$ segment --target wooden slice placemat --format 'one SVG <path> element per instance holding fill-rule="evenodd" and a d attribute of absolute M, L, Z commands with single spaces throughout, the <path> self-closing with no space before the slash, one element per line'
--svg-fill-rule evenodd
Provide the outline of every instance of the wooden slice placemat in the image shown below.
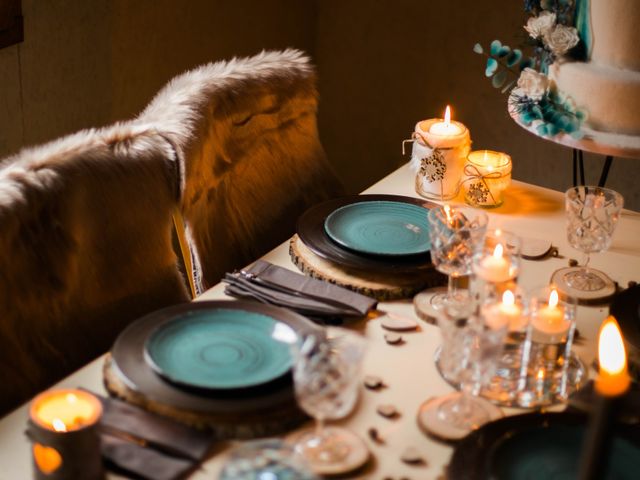
<path fill-rule="evenodd" d="M 235 414 L 224 412 L 190 410 L 185 408 L 179 408 L 150 398 L 128 384 L 126 380 L 114 363 L 111 355 L 107 355 L 103 369 L 103 376 L 106 389 L 113 395 L 132 404 L 192 427 L 204 430 L 210 430 L 219 439 L 249 439 L 282 434 L 295 428 L 307 419 L 305 415 L 298 407 L 292 392 L 289 401 L 285 401 L 281 404 L 273 407 L 268 411 L 246 412 Z"/>
<path fill-rule="evenodd" d="M 392 274 L 387 272 L 383 273 L 375 273 L 342 266 L 336 263 L 318 256 L 307 247 L 298 236 L 294 235 L 290 241 L 289 252 L 293 263 L 303 272 L 315 278 L 327 281 L 382 301 L 410 298 L 423 289 L 446 284 L 446 277 L 433 268 L 414 273 L 404 273 Z"/>

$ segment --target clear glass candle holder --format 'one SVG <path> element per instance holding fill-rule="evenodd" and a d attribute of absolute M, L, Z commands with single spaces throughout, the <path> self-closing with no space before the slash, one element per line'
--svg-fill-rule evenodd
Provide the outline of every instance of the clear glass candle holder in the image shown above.
<path fill-rule="evenodd" d="M 520 238 L 514 234 L 500 229 L 496 229 L 487 232 L 481 244 L 474 255 L 472 265 L 473 274 L 472 283 L 472 288 L 476 294 L 480 303 L 488 302 L 488 297 L 494 297 L 500 300 L 504 292 L 508 289 L 515 290 L 521 263 L 520 252 L 522 243 Z"/>
<path fill-rule="evenodd" d="M 528 297 L 522 289 L 514 284 L 500 292 L 495 289 L 490 289 L 485 297 L 480 309 L 486 323 L 496 328 L 506 324 L 507 332 L 504 339 L 504 346 L 502 354 L 498 360 L 495 374 L 482 391 L 483 396 L 503 406 L 518 406 L 518 392 L 526 387 L 528 371 L 528 347 L 527 336 L 529 325 Z"/>
<path fill-rule="evenodd" d="M 552 285 L 534 291 L 530 294 L 529 307 L 530 320 L 527 329 L 524 361 L 527 366 L 527 375 L 520 391 L 518 405 L 525 407 L 543 406 L 567 401 L 569 394 L 581 387 L 586 379 L 587 372 L 585 366 L 572 352 L 572 348 L 576 325 L 576 300 L 570 297 L 561 297 L 556 287 Z"/>
<path fill-rule="evenodd" d="M 480 150 L 469 153 L 464 169 L 463 186 L 465 194 L 465 201 L 472 206 L 491 208 L 502 205 L 504 192 L 511 183 L 511 176 L 512 164 L 511 157 L 505 153 L 488 150 Z"/>

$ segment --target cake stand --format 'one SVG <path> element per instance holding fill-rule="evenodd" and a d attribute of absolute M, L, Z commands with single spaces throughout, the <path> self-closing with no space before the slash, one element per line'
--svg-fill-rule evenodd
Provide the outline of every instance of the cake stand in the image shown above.
<path fill-rule="evenodd" d="M 565 133 L 560 133 L 551 137 L 539 135 L 536 129 L 541 122 L 536 120 L 530 125 L 525 125 L 511 106 L 513 98 L 512 92 L 509 102 L 508 111 L 513 120 L 521 127 L 537 136 L 549 141 L 572 148 L 573 152 L 573 186 L 585 185 L 583 157 L 583 151 L 605 155 L 606 159 L 599 179 L 598 186 L 604 187 L 614 157 L 640 159 L 640 136 L 628 135 L 610 132 L 597 131 L 583 125 L 581 130 L 584 134 L 582 138 L 577 139 Z M 578 173 L 581 179 L 578 183 Z"/>
<path fill-rule="evenodd" d="M 537 120 L 528 125 L 524 124 L 512 106 L 515 102 L 511 92 L 508 104 L 508 110 L 511 117 L 519 126 L 541 138 L 573 149 L 573 186 L 586 185 L 583 155 L 584 151 L 605 155 L 605 160 L 598 183 L 598 187 L 604 187 L 614 157 L 631 158 L 640 159 L 640 136 L 598 131 L 583 125 L 581 129 L 583 136 L 578 139 L 568 134 L 562 132 L 551 137 L 540 135 L 537 131 L 537 127 L 542 121 Z M 565 294 L 577 299 L 581 304 L 598 304 L 605 303 L 610 300 L 617 290 L 616 284 L 602 272 L 601 277 L 606 286 L 596 291 L 581 291 L 571 288 L 564 280 L 565 276 L 580 267 L 569 267 L 557 270 L 550 280 Z"/>

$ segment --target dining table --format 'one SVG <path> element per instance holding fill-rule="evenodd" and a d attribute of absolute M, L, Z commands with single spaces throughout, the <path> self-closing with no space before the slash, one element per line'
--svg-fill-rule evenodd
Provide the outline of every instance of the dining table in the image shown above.
<path fill-rule="evenodd" d="M 417 412 L 425 400 L 452 392 L 453 388 L 439 375 L 433 357 L 441 341 L 440 329 L 432 323 L 418 318 L 411 298 L 380 302 L 377 309 L 417 320 L 420 326 L 416 331 L 403 333 L 404 343 L 391 346 L 386 340 L 380 317 L 363 319 L 348 326 L 364 333 L 368 344 L 361 374 L 379 376 L 386 387 L 375 391 L 362 386 L 356 409 L 346 418 L 335 422 L 359 435 L 370 450 L 370 459 L 365 466 L 346 476 L 346 478 L 442 479 L 455 445 L 426 435 L 418 425 Z M 548 284 L 554 271 L 567 265 L 571 259 L 582 260 L 582 254 L 570 246 L 567 237 L 564 193 L 513 179 L 501 206 L 485 210 L 489 218 L 489 228 L 501 228 L 522 237 L 549 241 L 557 249 L 558 255 L 536 260 L 522 260 L 518 283 L 526 291 Z M 604 271 L 622 288 L 632 281 L 640 281 L 640 213 L 623 209 L 610 249 L 591 255 L 590 265 Z M 28 418 L 29 401 L 0 420 L 0 480 L 17 480 L 30 478 L 32 466 L 30 444 L 24 433 Z M 573 345 L 574 351 L 586 365 L 592 365 L 595 356 L 598 329 L 609 313 L 609 305 L 579 306 L 577 310 L 577 325 L 582 341 Z M 419 198 L 415 191 L 415 175 L 407 165 L 403 165 L 364 191 L 363 194 L 392 194 Z M 104 354 L 67 377 L 52 388 L 83 388 L 106 395 L 103 379 Z M 217 478 L 236 441 L 224 441 L 215 446 L 210 456 L 189 478 L 196 480 Z M 296 271 L 289 252 L 289 242 L 285 242 L 262 257 L 265 261 Z M 220 282 L 193 301 L 230 299 L 224 292 L 226 286 Z M 411 464 L 402 460 L 402 453 L 409 448 L 415 449 L 425 461 L 419 464 Z M 379 405 L 394 405 L 399 414 L 390 420 L 376 412 Z M 516 408 L 503 408 L 506 416 L 530 411 Z M 465 201 L 461 194 L 447 203 L 461 204 Z M 109 471 L 107 478 L 125 478 Z M 562 410 L 565 405 L 556 405 L 551 409 Z M 372 427 L 377 433 L 377 439 L 370 435 Z M 589 376 L 595 376 L 594 368 L 589 368 Z"/>

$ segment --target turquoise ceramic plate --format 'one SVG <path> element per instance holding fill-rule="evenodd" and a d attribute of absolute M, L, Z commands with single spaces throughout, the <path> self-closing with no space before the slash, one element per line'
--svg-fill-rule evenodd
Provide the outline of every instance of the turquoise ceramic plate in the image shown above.
<path fill-rule="evenodd" d="M 362 253 L 380 255 L 411 255 L 427 253 L 430 249 L 429 230 L 427 219 L 428 210 L 422 207 L 408 203 L 389 201 L 368 201 L 347 205 L 337 209 L 327 216 L 324 226 L 327 234 L 332 240 L 344 247 Z"/>
<path fill-rule="evenodd" d="M 290 343 L 296 339 L 296 334 L 291 327 L 268 316 L 259 313 L 221 308 L 207 311 L 194 311 L 184 316 L 175 318 L 159 326 L 149 337 L 145 344 L 145 358 L 149 364 L 159 375 L 172 382 L 183 386 L 207 389 L 235 389 L 253 387 L 270 382 L 286 374 L 291 369 Z"/>

